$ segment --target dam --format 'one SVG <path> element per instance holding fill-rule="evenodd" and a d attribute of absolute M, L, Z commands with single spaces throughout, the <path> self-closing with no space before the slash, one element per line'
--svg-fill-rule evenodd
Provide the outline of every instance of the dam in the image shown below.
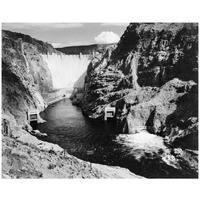
<path fill-rule="evenodd" d="M 43 60 L 47 63 L 48 67 L 49 68 L 52 75 L 53 85 L 54 89 L 63 88 L 73 89 L 74 85 L 80 77 L 82 77 L 82 81 L 81 82 L 80 80 L 78 85 L 76 84 L 77 87 L 83 87 L 85 77 L 87 68 L 88 65 L 91 60 L 91 55 L 81 55 L 83 54 L 76 55 L 72 55 L 58 54 L 55 53 L 51 54 L 42 54 Z"/>

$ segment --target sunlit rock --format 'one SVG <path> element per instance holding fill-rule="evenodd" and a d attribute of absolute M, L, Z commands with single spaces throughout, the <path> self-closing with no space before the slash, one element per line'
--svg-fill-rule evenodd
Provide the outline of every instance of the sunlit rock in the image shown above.
<path fill-rule="evenodd" d="M 131 23 L 122 36 L 117 46 L 108 47 L 105 52 L 92 60 L 88 67 L 85 85 L 85 95 L 82 104 L 83 113 L 93 118 L 103 118 L 105 105 L 111 105 L 117 107 L 116 118 L 118 122 L 118 129 L 119 133 L 137 133 L 136 126 L 146 126 L 149 132 L 163 136 L 168 136 L 171 142 L 176 140 L 176 145 L 182 145 L 190 147 L 197 148 L 197 132 L 193 125 L 197 122 L 189 122 L 189 118 L 198 116 L 197 107 L 198 109 L 198 42 L 198 25 L 195 23 Z M 189 144 L 183 139 L 187 134 L 187 139 L 196 145 Z M 123 109 L 126 104 L 126 113 L 125 115 Z"/>

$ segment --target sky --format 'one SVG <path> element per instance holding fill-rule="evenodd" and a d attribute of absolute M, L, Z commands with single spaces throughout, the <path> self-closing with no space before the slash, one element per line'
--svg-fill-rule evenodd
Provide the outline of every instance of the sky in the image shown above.
<path fill-rule="evenodd" d="M 18 32 L 29 35 L 34 38 L 50 43 L 55 47 L 62 47 L 69 46 L 84 45 L 100 43 L 113 43 L 118 42 L 121 36 L 124 32 L 129 23 L 2 23 L 2 29 L 11 31 Z"/>

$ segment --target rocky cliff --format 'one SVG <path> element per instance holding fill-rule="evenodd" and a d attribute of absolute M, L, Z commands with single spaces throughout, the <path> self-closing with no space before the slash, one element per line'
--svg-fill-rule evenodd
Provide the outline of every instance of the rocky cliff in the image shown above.
<path fill-rule="evenodd" d="M 198 25 L 193 23 L 131 23 L 122 36 L 119 43 L 115 46 L 108 47 L 105 53 L 96 56 L 91 62 L 88 67 L 85 86 L 85 95 L 82 104 L 83 113 L 92 118 L 102 118 L 104 114 L 104 106 L 115 106 L 117 110 L 115 117 L 118 123 L 118 127 L 119 133 L 137 133 L 137 126 L 146 126 L 149 132 L 163 136 L 174 144 L 183 146 L 186 148 L 198 149 L 198 127 L 197 123 L 198 111 Z"/>
<path fill-rule="evenodd" d="M 31 38 L 30 36 L 12 32 L 8 31 L 2 31 L 2 109 L 4 114 L 13 115 L 19 124 L 24 125 L 27 119 L 26 112 L 29 109 L 37 109 L 41 110 L 44 109 L 44 103 L 43 99 L 39 93 L 51 91 L 52 87 L 52 80 L 51 75 L 46 63 L 42 58 L 41 54 L 53 53 L 55 51 L 51 45 L 35 39 Z"/>

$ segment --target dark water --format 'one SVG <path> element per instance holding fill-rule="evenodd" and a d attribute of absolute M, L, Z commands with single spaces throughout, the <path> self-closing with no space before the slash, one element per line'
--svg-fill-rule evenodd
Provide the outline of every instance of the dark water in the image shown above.
<path fill-rule="evenodd" d="M 72 105 L 70 100 L 66 99 L 48 107 L 45 111 L 41 113 L 41 117 L 47 121 L 47 122 L 38 125 L 38 129 L 42 132 L 47 133 L 48 137 L 43 140 L 55 143 L 67 150 L 67 152 L 81 159 L 96 163 L 118 166 L 127 168 L 134 173 L 145 177 L 154 178 L 170 178 L 174 177 L 179 178 L 188 178 L 197 177 L 197 173 L 188 166 L 185 162 L 181 164 L 182 160 L 172 160 L 175 158 L 170 154 L 170 150 L 164 146 L 162 138 L 145 132 L 143 134 L 127 135 L 116 135 L 116 128 L 114 122 L 110 121 L 106 122 L 87 119 L 82 113 L 80 108 Z M 92 150 L 95 153 L 92 155 L 88 155 L 87 152 Z"/>

